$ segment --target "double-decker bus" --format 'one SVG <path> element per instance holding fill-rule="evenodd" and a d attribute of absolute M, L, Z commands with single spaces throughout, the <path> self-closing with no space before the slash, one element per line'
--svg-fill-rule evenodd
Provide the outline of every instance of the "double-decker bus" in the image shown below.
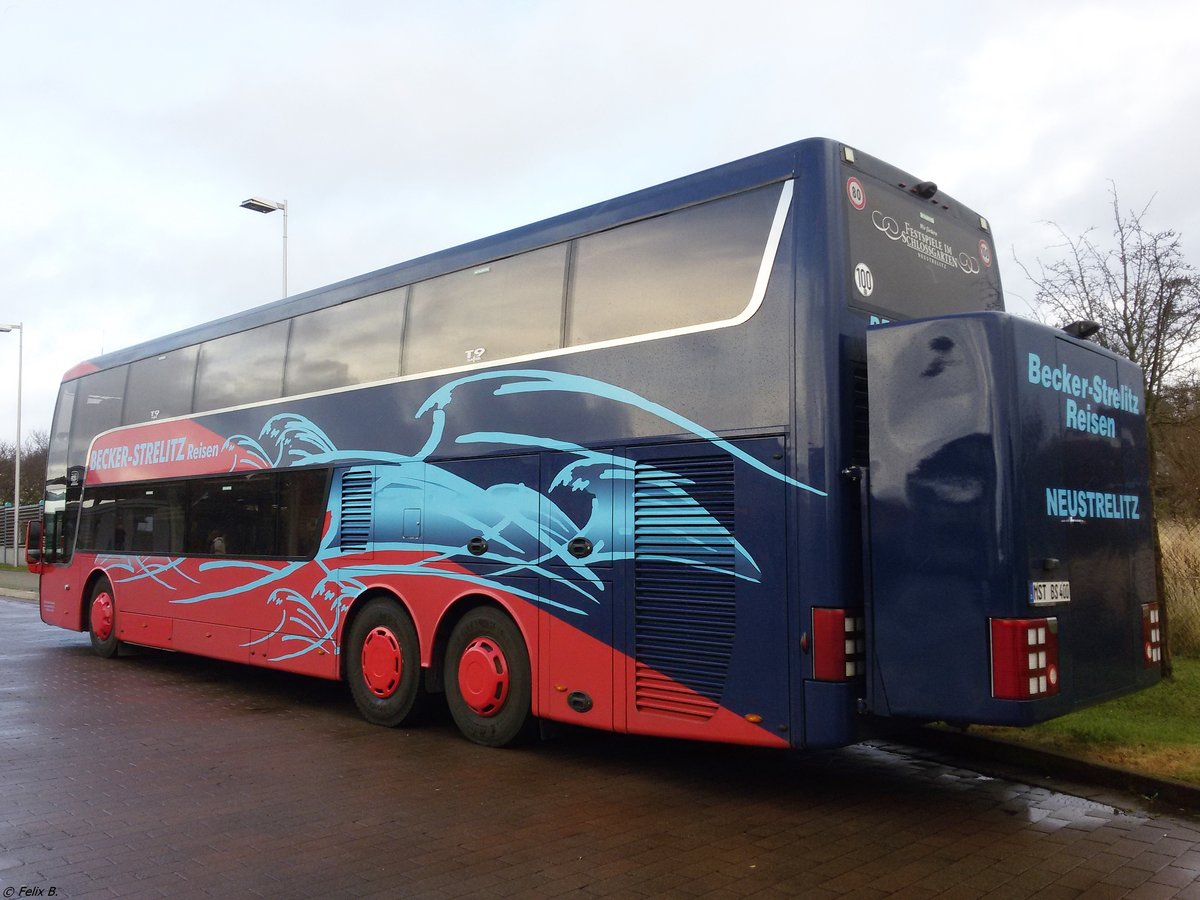
<path fill-rule="evenodd" d="M 877 717 L 1030 724 L 1157 681 L 1160 647 L 1151 540 L 1142 373 L 1130 363 L 1072 334 L 1006 315 L 989 223 L 936 187 L 844 144 L 814 138 L 85 361 L 65 374 L 54 414 L 43 519 L 28 541 L 45 623 L 88 632 L 96 653 L 111 658 L 125 642 L 345 681 L 364 717 L 386 727 L 413 722 L 430 702 L 443 702 L 468 739 L 497 747 L 522 739 L 540 722 L 691 739 L 812 748 L 856 742 Z"/>

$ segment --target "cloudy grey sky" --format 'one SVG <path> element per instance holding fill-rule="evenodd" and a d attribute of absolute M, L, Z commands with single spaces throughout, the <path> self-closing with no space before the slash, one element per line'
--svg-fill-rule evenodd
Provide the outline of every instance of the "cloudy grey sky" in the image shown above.
<path fill-rule="evenodd" d="M 838 138 L 931 181 L 988 217 L 993 225 L 1010 309 L 1021 312 L 1031 292 L 1013 259 L 1053 258 L 1051 219 L 1073 235 L 1093 224 L 1108 233 L 1108 181 L 1114 180 L 1126 205 L 1150 207 L 1150 224 L 1179 229 L 1193 262 L 1200 258 L 1200 214 L 1195 177 L 1200 131 L 1200 8 L 1195 2 L 1013 2 L 1007 4 L 665 0 L 455 2 L 218 0 L 188 5 L 161 0 L 0 0 L 0 321 L 25 323 L 24 429 L 48 428 L 60 375 L 84 359 L 279 297 L 281 217 L 239 210 L 238 202 L 254 194 L 289 203 L 289 292 L 300 292 L 809 136 Z M 0 335 L 0 441 L 15 435 L 16 335 Z"/>

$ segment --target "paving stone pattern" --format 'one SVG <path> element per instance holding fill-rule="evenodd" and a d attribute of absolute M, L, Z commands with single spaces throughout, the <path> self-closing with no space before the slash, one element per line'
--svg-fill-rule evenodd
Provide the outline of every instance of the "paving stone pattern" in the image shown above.
<path fill-rule="evenodd" d="M 341 685 L 160 652 L 138 651 L 107 662 L 91 655 L 86 637 L 41 625 L 33 603 L 0 599 L 0 896 L 111 897 L 265 896 L 272 897 L 699 897 L 1200 898 L 1200 818 L 1143 811 L 1133 799 L 1113 805 L 980 774 L 890 747 L 863 746 L 809 755 L 575 732 L 526 748 L 496 752 L 469 744 L 443 719 L 415 729 L 384 730 L 361 721 Z"/>

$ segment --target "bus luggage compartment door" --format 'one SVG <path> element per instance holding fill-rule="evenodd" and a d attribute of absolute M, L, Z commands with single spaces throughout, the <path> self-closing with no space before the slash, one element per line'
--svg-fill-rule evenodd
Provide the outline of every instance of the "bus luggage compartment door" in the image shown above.
<path fill-rule="evenodd" d="M 608 450 L 585 453 L 546 453 L 542 455 L 541 486 L 543 498 L 540 525 L 544 554 L 542 593 L 546 601 L 538 614 L 541 638 L 539 714 L 544 718 L 606 730 L 621 730 L 622 713 L 615 701 L 614 625 L 620 600 L 613 588 L 613 569 L 618 553 L 614 545 L 615 492 L 622 482 L 612 477 L 617 462 Z"/>
<path fill-rule="evenodd" d="M 868 383 L 870 414 L 868 651 L 871 659 L 867 706 L 879 714 L 975 723 L 1026 724 L 1066 713 L 1082 705 L 1153 683 L 1159 672 L 1142 664 L 1142 606 L 1154 602 L 1144 409 L 1140 371 L 1133 365 L 1061 331 L 995 312 L 885 325 L 868 332 Z"/>

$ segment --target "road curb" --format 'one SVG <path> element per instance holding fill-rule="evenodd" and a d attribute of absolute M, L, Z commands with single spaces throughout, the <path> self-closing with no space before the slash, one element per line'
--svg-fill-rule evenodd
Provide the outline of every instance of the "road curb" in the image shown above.
<path fill-rule="evenodd" d="M 19 600 L 36 602 L 39 598 L 39 594 L 35 592 L 7 589 L 0 589 L 0 598 L 14 599 Z"/>
<path fill-rule="evenodd" d="M 887 739 L 975 760 L 986 760 L 1013 766 L 1061 779 L 1097 785 L 1105 788 L 1135 793 L 1148 799 L 1193 810 L 1200 810 L 1200 786 L 1164 777 L 1157 777 L 1119 766 L 1098 763 L 1039 748 L 1001 739 L 925 726 L 889 724 L 881 735 Z"/>

